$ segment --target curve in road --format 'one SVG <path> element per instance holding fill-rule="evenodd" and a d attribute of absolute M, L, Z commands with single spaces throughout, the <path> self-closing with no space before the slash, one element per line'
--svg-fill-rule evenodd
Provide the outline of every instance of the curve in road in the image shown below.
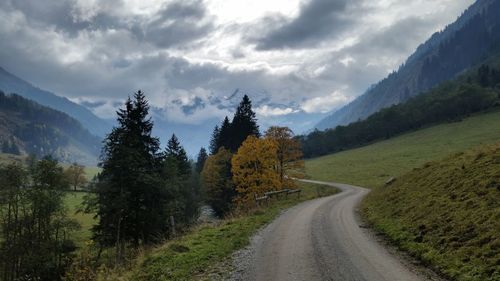
<path fill-rule="evenodd" d="M 361 199 L 368 193 L 368 189 L 345 184 L 308 181 L 306 182 L 335 186 L 343 191 L 333 196 L 317 199 L 300 204 L 287 211 L 261 231 L 258 239 L 253 241 L 253 257 L 244 275 L 243 280 L 274 280 L 278 281 L 305 280 L 380 281 L 407 281 L 428 280 L 408 269 L 399 259 L 391 254 L 370 235 L 361 229 L 356 218 L 356 208 Z"/>

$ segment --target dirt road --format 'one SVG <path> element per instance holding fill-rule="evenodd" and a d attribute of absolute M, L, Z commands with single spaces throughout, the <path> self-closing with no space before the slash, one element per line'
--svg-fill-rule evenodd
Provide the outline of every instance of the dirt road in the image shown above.
<path fill-rule="evenodd" d="M 347 281 L 356 280 L 383 281 L 402 281 L 427 280 L 408 269 L 399 259 L 391 254 L 360 226 L 356 216 L 355 209 L 359 202 L 370 190 L 350 185 L 310 181 L 338 187 L 343 191 L 336 195 L 305 202 L 287 211 L 272 223 L 262 230 L 252 244 L 253 254 L 239 278 L 243 280 L 272 280 L 276 281 L 307 280 L 337 280 Z"/>

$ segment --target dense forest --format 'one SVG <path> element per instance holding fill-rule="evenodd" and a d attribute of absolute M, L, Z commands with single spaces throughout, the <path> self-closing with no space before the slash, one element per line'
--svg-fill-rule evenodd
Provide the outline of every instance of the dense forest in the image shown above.
<path fill-rule="evenodd" d="M 364 120 L 352 123 L 346 126 L 339 126 L 334 129 L 322 131 L 316 130 L 308 135 L 299 137 L 302 143 L 305 157 L 313 157 L 333 153 L 347 149 L 360 146 L 379 140 L 388 138 L 401 133 L 411 131 L 426 126 L 441 122 L 450 122 L 459 121 L 470 114 L 500 106 L 500 64 L 498 63 L 484 64 L 454 80 L 448 81 L 426 93 L 415 97 L 403 104 L 395 105 L 389 108 L 383 109 Z"/>
<path fill-rule="evenodd" d="M 6 94 L 0 91 L 0 142 L 2 150 L 1 152 L 15 154 L 34 154 L 38 156 L 52 155 L 62 161 L 71 162 L 76 161 L 87 162 L 95 162 L 100 148 L 100 139 L 92 135 L 76 120 L 66 114 L 40 105 L 15 94 Z"/>

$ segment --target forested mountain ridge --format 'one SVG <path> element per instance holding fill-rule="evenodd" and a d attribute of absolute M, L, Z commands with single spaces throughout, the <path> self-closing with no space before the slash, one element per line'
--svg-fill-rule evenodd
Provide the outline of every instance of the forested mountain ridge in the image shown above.
<path fill-rule="evenodd" d="M 352 123 L 346 126 L 338 126 L 334 129 L 330 129 L 323 131 L 315 131 L 306 136 L 300 136 L 305 157 L 314 157 L 336 152 L 368 144 L 372 142 L 389 138 L 402 133 L 416 130 L 420 128 L 446 122 L 452 122 L 459 121 L 473 113 L 489 110 L 494 110 L 500 106 L 500 54 L 492 57 L 479 67 L 473 68 L 456 78 L 445 82 L 425 93 L 411 98 L 406 102 L 385 108 L 363 120 Z"/>
<path fill-rule="evenodd" d="M 78 121 L 64 113 L 38 104 L 22 97 L 16 94 L 6 94 L 0 91 L 0 136 L 1 152 L 15 154 L 34 154 L 38 156 L 50 155 L 64 162 L 77 162 L 85 164 L 96 164 L 101 144 L 101 140 L 87 131 Z"/>
<path fill-rule="evenodd" d="M 88 130 L 93 134 L 102 137 L 111 130 L 111 125 L 106 122 L 95 115 L 88 109 L 71 101 L 66 98 L 58 96 L 55 94 L 36 87 L 28 82 L 10 73 L 6 70 L 0 67 L 0 90 L 1 90 L 7 93 L 15 93 L 23 97 L 34 101 L 44 106 L 63 112 L 77 120 Z"/>
<path fill-rule="evenodd" d="M 383 108 L 403 102 L 435 86 L 444 81 L 451 79 L 465 70 L 480 63 L 500 47 L 500 1 L 490 0 L 478 0 L 461 15 L 454 23 L 449 25 L 441 32 L 434 34 L 426 43 L 422 44 L 398 71 L 392 73 L 386 78 L 382 80 L 364 94 L 320 122 L 315 127 L 320 130 L 348 124 L 367 117 Z"/>

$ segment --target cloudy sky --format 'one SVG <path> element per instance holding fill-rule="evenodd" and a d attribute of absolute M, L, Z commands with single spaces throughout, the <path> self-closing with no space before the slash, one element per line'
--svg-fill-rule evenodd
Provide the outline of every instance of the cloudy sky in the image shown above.
<path fill-rule="evenodd" d="M 209 103 L 215 98 L 224 99 L 238 88 L 249 93 L 270 96 L 269 104 L 256 109 L 261 119 L 300 111 L 310 113 L 325 112 L 339 107 L 361 94 L 371 85 L 395 69 L 427 38 L 453 21 L 474 1 L 468 0 L 187 0 L 0 0 L 0 66 L 43 89 L 49 90 L 92 108 L 99 116 L 107 118 L 113 116 L 115 107 L 136 89 L 143 89 L 148 95 L 153 105 L 165 109 L 166 118 L 178 122 L 195 123 L 209 117 L 223 117 L 227 111 Z M 194 105 L 200 102 L 206 104 L 194 113 L 178 110 L 181 105 Z"/>

